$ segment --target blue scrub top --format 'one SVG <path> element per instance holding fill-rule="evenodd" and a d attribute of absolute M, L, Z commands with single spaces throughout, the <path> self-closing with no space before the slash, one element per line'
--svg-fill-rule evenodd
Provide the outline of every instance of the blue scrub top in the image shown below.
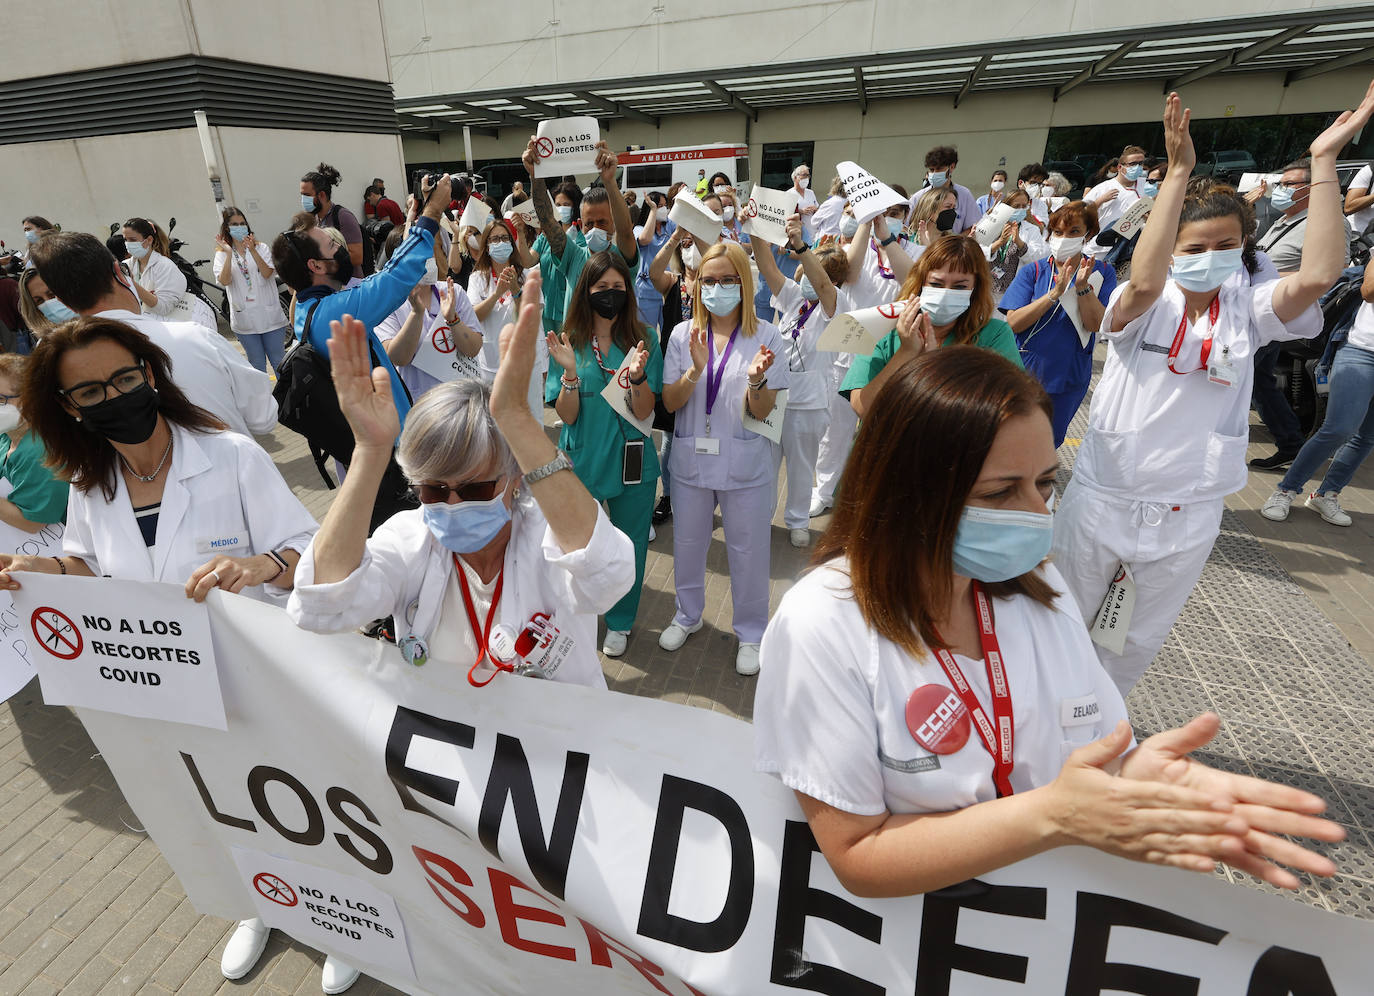
<path fill-rule="evenodd" d="M 1060 394 L 1086 387 L 1091 379 L 1095 333 L 1084 348 L 1075 327 L 1061 305 L 1056 303 L 1051 310 L 1022 332 L 1015 334 L 1024 367 L 1039 379 L 1049 394 Z M 1046 259 L 1022 265 L 999 304 L 1002 311 L 1009 312 L 1024 307 L 1045 294 L 1053 283 L 1053 261 Z M 1097 260 L 1094 267 L 1104 278 L 1098 296 L 1105 306 L 1117 284 L 1115 269 Z"/>

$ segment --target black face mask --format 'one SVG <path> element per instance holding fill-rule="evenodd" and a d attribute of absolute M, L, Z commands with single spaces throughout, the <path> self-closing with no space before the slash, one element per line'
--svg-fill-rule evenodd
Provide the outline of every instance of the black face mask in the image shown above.
<path fill-rule="evenodd" d="M 956 222 L 957 216 L 957 209 L 952 208 L 941 211 L 936 217 L 936 228 L 942 232 L 948 232 L 952 230 Z"/>
<path fill-rule="evenodd" d="M 589 302 L 593 310 L 602 317 L 608 319 L 613 319 L 620 315 L 626 304 L 628 296 L 627 291 L 620 289 L 609 289 L 590 293 Z"/>
<path fill-rule="evenodd" d="M 354 266 L 347 245 L 336 248 L 333 258 L 336 265 L 335 278 L 342 284 L 347 284 L 354 274 Z"/>
<path fill-rule="evenodd" d="M 109 398 L 93 406 L 80 409 L 82 423 L 87 429 L 115 442 L 128 445 L 136 445 L 146 441 L 152 436 L 157 424 L 159 399 L 158 392 L 150 385 L 146 383 L 134 391 Z"/>

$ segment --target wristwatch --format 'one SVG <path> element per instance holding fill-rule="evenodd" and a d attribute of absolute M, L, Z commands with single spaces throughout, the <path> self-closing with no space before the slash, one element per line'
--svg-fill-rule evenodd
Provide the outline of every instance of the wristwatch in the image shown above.
<path fill-rule="evenodd" d="M 886 246 L 899 241 L 898 236 L 894 234 L 890 234 L 886 239 L 880 241 L 880 246 Z"/>
<path fill-rule="evenodd" d="M 1089 295 L 1092 291 L 1091 285 L 1090 286 L 1079 289 L 1076 290 L 1076 296 L 1081 297 Z"/>
<path fill-rule="evenodd" d="M 555 458 L 543 465 L 523 474 L 524 485 L 532 485 L 562 470 L 573 470 L 573 465 L 570 459 L 563 451 L 559 450 Z"/>

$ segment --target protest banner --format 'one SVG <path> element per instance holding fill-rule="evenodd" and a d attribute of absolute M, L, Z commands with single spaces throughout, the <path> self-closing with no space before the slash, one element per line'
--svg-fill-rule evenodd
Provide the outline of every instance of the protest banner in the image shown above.
<path fill-rule="evenodd" d="M 30 628 L 14 606 L 10 591 L 2 591 L 0 595 L 0 701 L 7 700 L 26 685 L 36 674 L 33 657 L 33 637 Z M 63 523 L 44 525 L 38 532 L 30 533 L 0 522 L 0 552 L 41 557 L 59 556 L 62 552 Z M 11 489 L 8 481 L 0 479 L 0 498 L 8 494 Z"/>
<path fill-rule="evenodd" d="M 536 134 L 535 145 L 537 159 L 535 170 L 535 178 L 558 177 L 596 172 L 596 147 L 600 139 L 598 121 L 593 117 L 579 117 L 547 119 L 539 123 Z"/>
<path fill-rule="evenodd" d="M 1124 239 L 1130 239 L 1143 227 L 1153 206 L 1154 197 L 1142 196 L 1135 201 L 1116 221 L 1111 228 Z"/>
<path fill-rule="evenodd" d="M 626 394 L 630 387 L 630 378 L 629 369 L 633 356 L 633 352 L 628 352 L 614 375 L 600 393 L 602 397 L 621 418 L 647 436 L 651 434 L 653 426 L 653 410 L 643 420 L 636 417 L 627 403 Z"/>
<path fill-rule="evenodd" d="M 752 191 L 743 213 L 743 230 L 753 238 L 760 238 L 774 245 L 785 246 L 788 242 L 784 223 L 796 212 L 798 198 L 795 190 L 778 191 L 757 185 Z"/>
<path fill-rule="evenodd" d="M 530 197 L 520 203 L 514 205 L 508 213 L 508 217 L 523 220 L 527 225 L 537 228 L 539 227 L 533 197 Z"/>
<path fill-rule="evenodd" d="M 895 205 L 908 203 L 907 199 L 853 162 L 844 161 L 837 164 L 837 170 L 842 180 L 854 215 L 860 224 L 873 219 Z"/>
<path fill-rule="evenodd" d="M 674 199 L 670 212 L 670 220 L 687 231 L 698 244 L 702 251 L 721 240 L 723 219 L 712 211 L 688 188 L 684 188 Z"/>
<path fill-rule="evenodd" d="M 480 355 L 471 357 L 464 356 L 457 348 L 457 340 L 449 325 L 441 315 L 436 317 L 420 335 L 415 354 L 411 361 L 412 365 L 443 382 L 464 379 L 481 379 Z"/>
<path fill-rule="evenodd" d="M 742 421 L 745 428 L 751 431 L 764 436 L 780 446 L 782 426 L 785 415 L 789 390 L 784 388 L 776 392 L 774 407 L 766 419 L 759 419 L 749 412 L 747 404 L 741 406 Z"/>
<path fill-rule="evenodd" d="M 896 301 L 891 303 L 854 312 L 842 313 L 835 316 L 822 333 L 817 344 L 817 351 L 853 353 L 864 355 L 871 354 L 879 341 L 895 328 L 897 318 L 905 308 L 905 301 Z"/>
<path fill-rule="evenodd" d="M 459 221 L 459 227 L 473 227 L 479 232 L 484 231 L 492 215 L 490 207 L 483 201 L 475 197 L 469 197 L 467 201 Z"/>
<path fill-rule="evenodd" d="M 1002 203 L 995 206 L 979 220 L 974 229 L 974 237 L 983 248 L 989 248 L 997 241 L 1005 227 L 1010 221 L 1015 210 L 1010 204 Z"/>
<path fill-rule="evenodd" d="M 35 649 L 31 654 L 38 671 L 44 702 L 111 711 L 132 717 L 227 728 L 206 606 L 186 597 L 184 585 L 27 573 L 20 574 L 22 587 L 13 593 L 14 607 L 30 631 Z"/>
<path fill-rule="evenodd" d="M 488 996 L 530 993 L 749 996 L 794 992 L 924 994 L 1029 993 L 1357 994 L 1368 991 L 1370 924 L 1205 876 L 1112 858 L 1086 848 L 1061 848 L 941 892 L 899 899 L 860 899 L 845 892 L 820 854 L 791 790 L 753 770 L 749 724 L 705 709 L 505 674 L 483 689 L 468 687 L 462 669 L 406 665 L 393 645 L 351 633 L 325 636 L 302 632 L 273 606 L 226 594 L 208 603 L 222 670 L 228 732 L 78 709 L 129 802 L 199 910 L 231 920 L 256 915 L 266 893 L 297 896 L 404 934 L 410 969 L 327 927 L 301 940 L 406 991 Z M 329 885 L 355 878 L 361 913 Z M 145 617 L 151 610 L 132 598 L 126 611 Z M 264 854 L 298 864 L 262 864 Z"/>

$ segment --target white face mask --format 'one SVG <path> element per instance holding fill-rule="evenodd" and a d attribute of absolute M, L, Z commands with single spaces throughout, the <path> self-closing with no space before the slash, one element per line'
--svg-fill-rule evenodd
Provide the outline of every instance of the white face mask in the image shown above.
<path fill-rule="evenodd" d="M 1055 259 L 1060 262 L 1066 261 L 1080 251 L 1085 241 L 1085 237 L 1068 238 L 1064 236 L 1053 235 L 1046 241 Z"/>
<path fill-rule="evenodd" d="M 799 189 L 804 190 L 808 189 L 809 185 L 809 177 L 800 177 L 796 182 Z"/>
<path fill-rule="evenodd" d="M 990 184 L 990 189 L 994 192 L 1001 192 L 1004 188 L 1005 182 L 1001 180 L 993 180 Z"/>
<path fill-rule="evenodd" d="M 666 207 L 659 207 L 656 212 L 656 220 L 661 223 L 669 221 L 670 208 Z"/>
<path fill-rule="evenodd" d="M 698 268 L 700 261 L 700 252 L 696 244 L 682 246 L 680 250 L 683 263 L 686 267 L 694 270 Z"/>
<path fill-rule="evenodd" d="M 475 254 L 480 250 L 480 239 L 474 235 L 469 235 L 466 239 L 466 243 L 471 252 Z"/>
<path fill-rule="evenodd" d="M 727 193 L 729 189 L 728 185 L 716 185 L 714 188 L 714 193 L 719 194 Z"/>
<path fill-rule="evenodd" d="M 1032 199 L 1039 198 L 1042 196 L 1042 185 L 1037 183 L 1027 183 L 1024 188 L 1026 192 Z"/>
<path fill-rule="evenodd" d="M 8 433 L 16 427 L 22 418 L 16 405 L 13 402 L 0 406 L 0 433 Z"/>
<path fill-rule="evenodd" d="M 725 206 L 722 210 L 722 217 L 725 221 L 729 221 L 733 219 L 735 212 L 735 208 L 732 206 Z"/>

